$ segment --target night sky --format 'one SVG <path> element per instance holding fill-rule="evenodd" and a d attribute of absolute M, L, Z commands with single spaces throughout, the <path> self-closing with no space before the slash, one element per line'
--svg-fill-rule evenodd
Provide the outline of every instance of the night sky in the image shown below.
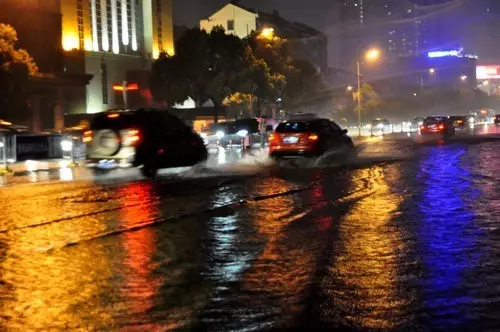
<path fill-rule="evenodd" d="M 334 16 L 332 12 L 332 1 L 318 0 L 240 0 L 242 6 L 254 9 L 261 9 L 268 12 L 272 12 L 275 9 L 279 11 L 281 16 L 291 21 L 301 22 L 324 32 L 328 29 L 329 23 L 333 21 Z M 174 23 L 177 25 L 198 26 L 200 19 L 207 17 L 229 2 L 229 0 L 174 0 Z"/>

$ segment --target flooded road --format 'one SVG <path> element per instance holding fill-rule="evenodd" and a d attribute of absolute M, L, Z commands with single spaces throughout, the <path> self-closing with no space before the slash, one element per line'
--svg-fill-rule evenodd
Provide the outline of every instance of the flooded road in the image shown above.
<path fill-rule="evenodd" d="M 21 182 L 0 190 L 0 330 L 96 330 L 161 331 L 175 329 L 220 331 L 279 330 L 487 330 L 500 329 L 500 141 L 482 136 L 427 142 L 409 139 L 370 139 L 360 145 L 358 157 L 348 161 L 327 159 L 313 165 L 276 168 L 260 159 L 187 172 L 177 176 L 164 175 L 157 181 L 144 180 L 133 174 L 112 178 L 70 177 L 75 181 Z"/>

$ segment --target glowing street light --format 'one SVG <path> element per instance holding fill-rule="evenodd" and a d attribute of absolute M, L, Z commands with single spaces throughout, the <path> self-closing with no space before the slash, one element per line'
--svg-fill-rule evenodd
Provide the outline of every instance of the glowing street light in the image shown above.
<path fill-rule="evenodd" d="M 346 90 L 350 92 L 351 91 L 353 90 L 353 87 L 349 85 L 349 86 L 346 87 Z"/>
<path fill-rule="evenodd" d="M 462 82 L 463 80 L 463 82 L 467 80 L 468 76 L 467 78 L 467 75 L 462 75 L 460 78 Z"/>
<path fill-rule="evenodd" d="M 357 62 L 357 84 L 358 118 L 358 135 L 361 136 L 361 109 L 362 105 L 361 98 L 362 100 L 361 87 L 361 75 L 360 68 L 361 58 L 359 55 Z M 380 57 L 381 56 L 381 52 L 380 50 L 376 48 L 372 48 L 367 51 L 364 55 L 365 60 L 368 61 L 373 62 L 377 61 Z"/>
<path fill-rule="evenodd" d="M 369 50 L 365 53 L 365 59 L 369 61 L 375 61 L 379 59 L 381 53 L 379 49 L 374 48 Z"/>
<path fill-rule="evenodd" d="M 263 28 L 260 34 L 260 36 L 266 39 L 272 39 L 274 36 L 274 28 Z"/>
<path fill-rule="evenodd" d="M 430 74 L 434 74 L 436 70 L 434 68 L 430 68 L 429 71 Z"/>

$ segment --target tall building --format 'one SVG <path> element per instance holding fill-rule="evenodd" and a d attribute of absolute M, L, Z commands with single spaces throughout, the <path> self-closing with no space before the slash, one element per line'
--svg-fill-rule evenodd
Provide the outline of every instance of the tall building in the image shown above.
<path fill-rule="evenodd" d="M 83 70 L 87 73 L 94 76 L 87 87 L 86 109 L 75 112 L 96 113 L 108 108 L 123 106 L 123 92 L 117 93 L 113 90 L 113 86 L 124 84 L 122 91 L 126 88 L 126 82 L 130 81 L 131 73 L 146 72 L 150 68 L 151 58 L 157 58 L 162 51 L 173 55 L 174 47 L 172 12 L 172 0 L 60 0 L 60 6 L 62 17 L 62 45 L 67 60 L 65 70 L 72 72 Z"/>

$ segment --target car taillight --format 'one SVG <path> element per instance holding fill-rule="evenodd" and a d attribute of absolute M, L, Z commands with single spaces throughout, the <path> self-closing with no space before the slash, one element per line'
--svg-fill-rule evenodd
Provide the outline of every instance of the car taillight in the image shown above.
<path fill-rule="evenodd" d="M 446 127 L 442 124 L 440 124 L 438 128 L 440 130 L 442 130 Z"/>
<path fill-rule="evenodd" d="M 128 135 L 128 140 L 129 144 L 134 144 L 140 141 L 140 131 L 135 129 L 131 130 L 129 130 Z"/>
<path fill-rule="evenodd" d="M 425 129 L 425 126 L 424 125 L 420 125 L 420 129 L 423 130 Z"/>
<path fill-rule="evenodd" d="M 317 134 L 313 133 L 312 133 L 308 136 L 308 140 L 311 141 L 317 141 L 319 137 L 318 136 Z"/>
<path fill-rule="evenodd" d="M 92 130 L 88 130 L 83 132 L 83 136 L 82 141 L 85 143 L 91 142 L 93 138 L 92 133 L 93 135 Z"/>
<path fill-rule="evenodd" d="M 270 136 L 269 134 L 268 141 L 274 141 L 276 139 L 276 135 L 275 134 L 271 134 Z"/>

